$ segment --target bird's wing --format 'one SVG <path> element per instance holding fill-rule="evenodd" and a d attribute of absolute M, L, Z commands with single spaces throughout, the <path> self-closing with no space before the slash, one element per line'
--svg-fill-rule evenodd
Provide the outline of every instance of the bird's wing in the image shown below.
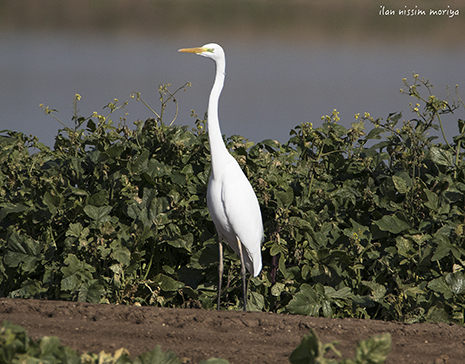
<path fill-rule="evenodd" d="M 234 234 L 241 242 L 246 253 L 245 261 L 249 260 L 246 265 L 247 268 L 252 275 L 257 276 L 262 268 L 261 255 L 261 244 L 263 236 L 263 226 L 259 203 L 251 185 L 237 163 L 232 163 L 224 172 L 222 176 L 222 199 L 224 210 L 228 223 Z M 228 241 L 236 239 L 224 237 L 237 253 L 237 241 Z"/>

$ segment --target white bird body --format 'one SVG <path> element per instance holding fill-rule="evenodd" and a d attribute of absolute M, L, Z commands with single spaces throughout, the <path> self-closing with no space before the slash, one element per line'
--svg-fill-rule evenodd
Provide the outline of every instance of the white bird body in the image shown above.
<path fill-rule="evenodd" d="M 238 240 L 241 242 L 246 253 L 244 256 L 244 264 L 251 275 L 256 276 L 260 273 L 262 267 L 261 252 L 261 242 L 263 235 L 262 221 L 259 204 L 254 192 L 249 182 L 237 163 L 235 159 L 231 155 L 231 160 L 223 169 L 219 171 L 218 176 L 213 172 L 210 178 L 207 193 L 207 204 L 213 221 L 220 237 L 229 244 L 236 253 L 240 256 L 238 244 Z"/>
<path fill-rule="evenodd" d="M 224 84 L 225 74 L 225 55 L 223 49 L 217 44 L 211 43 L 195 48 L 179 49 L 180 52 L 194 53 L 214 60 L 216 64 L 216 77 L 210 95 L 208 109 L 208 118 L 207 122 L 212 163 L 212 169 L 207 192 L 207 203 L 209 211 L 218 233 L 220 254 L 218 305 L 219 310 L 221 287 L 221 279 L 223 271 L 222 250 L 222 240 L 226 241 L 240 257 L 242 265 L 241 271 L 244 291 L 244 311 L 246 307 L 245 267 L 254 276 L 258 275 L 262 269 L 261 244 L 263 237 L 263 226 L 259 203 L 251 185 L 237 162 L 228 151 L 224 143 L 220 128 L 218 114 L 218 102 Z"/>

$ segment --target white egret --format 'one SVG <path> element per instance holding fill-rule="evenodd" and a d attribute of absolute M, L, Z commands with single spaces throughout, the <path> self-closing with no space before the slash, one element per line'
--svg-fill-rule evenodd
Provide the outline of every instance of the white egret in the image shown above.
<path fill-rule="evenodd" d="M 241 270 L 243 289 L 244 310 L 246 310 L 247 301 L 246 268 L 255 278 L 260 272 L 262 267 L 261 250 L 261 244 L 263 237 L 263 226 L 259 203 L 251 185 L 235 159 L 228 151 L 224 143 L 219 125 L 218 110 L 219 98 L 223 88 L 225 77 L 225 54 L 223 48 L 217 44 L 211 43 L 201 47 L 180 49 L 179 52 L 193 53 L 214 60 L 216 65 L 216 77 L 209 98 L 207 123 L 212 163 L 212 168 L 207 193 L 207 203 L 209 211 L 218 233 L 219 243 L 219 273 L 218 296 L 218 310 L 220 306 L 220 302 L 223 270 L 223 250 L 222 241 L 226 241 L 239 256 L 241 261 Z"/>

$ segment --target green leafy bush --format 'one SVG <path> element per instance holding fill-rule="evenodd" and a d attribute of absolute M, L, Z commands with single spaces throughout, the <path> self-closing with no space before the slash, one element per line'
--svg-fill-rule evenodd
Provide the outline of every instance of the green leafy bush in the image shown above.
<path fill-rule="evenodd" d="M 142 364 L 146 363 L 161 364 L 180 364 L 181 360 L 172 352 L 162 352 L 161 347 L 157 345 L 154 350 L 144 353 L 134 359 L 134 361 L 129 358 L 129 353 L 123 348 L 118 350 L 112 355 L 103 351 L 98 354 L 90 353 L 79 354 L 75 351 L 68 347 L 62 346 L 59 339 L 53 336 L 47 337 L 43 337 L 36 342 L 31 339 L 24 328 L 14 325 L 9 322 L 4 322 L 0 330 L 0 364 L 29 363 L 38 363 L 59 364 L 63 363 L 88 364 L 106 363 L 111 364 Z"/>
<path fill-rule="evenodd" d="M 331 343 L 323 344 L 313 330 L 310 330 L 310 333 L 302 338 L 301 344 L 293 351 L 289 358 L 291 364 L 306 364 L 310 363 L 329 364 L 361 364 L 365 363 L 380 364 L 384 363 L 391 349 L 392 345 L 391 335 L 388 333 L 380 335 L 376 335 L 364 341 L 358 342 L 355 352 L 355 359 L 343 359 L 340 361 L 326 358 L 325 354 L 330 351 L 334 352 L 338 357 L 342 357 L 341 353 L 334 346 L 338 344 L 337 340 Z"/>
<path fill-rule="evenodd" d="M 400 113 L 391 114 L 384 120 L 358 114 L 349 129 L 339 124 L 339 113 L 335 110 L 315 129 L 311 123 L 303 123 L 291 131 L 289 141 L 283 144 L 273 140 L 264 140 L 255 144 L 238 135 L 227 138 L 226 143 L 252 183 L 261 205 L 265 228 L 264 269 L 258 277 L 250 279 L 249 309 L 331 317 L 352 317 L 419 322 L 427 321 L 464 322 L 465 297 L 464 252 L 464 158 L 465 121 L 457 119 L 459 134 L 444 144 L 436 143 L 430 131 L 442 129 L 442 119 L 464 109 L 459 95 L 451 104 L 432 95 L 432 85 L 415 75 L 411 84 L 404 80 L 406 91 L 417 102 L 411 105 L 412 118 L 405 121 Z M 4 131 L 0 138 L 0 296 L 40 298 L 179 307 L 216 308 L 216 299 L 218 252 L 215 229 L 206 206 L 206 190 L 210 169 L 209 145 L 204 120 L 197 118 L 194 131 L 185 126 L 167 125 L 162 121 L 167 103 L 176 99 L 166 86 L 160 86 L 161 110 L 154 119 L 135 122 L 135 130 L 129 129 L 123 121 L 117 128 L 111 119 L 125 104 L 109 103 L 106 117 L 95 113 L 87 118 L 74 114 L 74 128 L 65 127 L 58 132 L 53 150 L 20 132 Z M 230 286 L 222 293 L 228 309 L 240 307 L 241 288 L 238 257 L 227 249 L 224 262 Z M 53 109 L 43 109 L 54 117 Z M 373 126 L 368 132 L 365 123 Z"/>
<path fill-rule="evenodd" d="M 50 364 L 71 363 L 91 364 L 96 363 L 121 364 L 142 364 L 146 363 L 159 364 L 179 364 L 183 362 L 171 351 L 163 352 L 158 344 L 154 350 L 143 353 L 133 360 L 129 359 L 129 352 L 123 348 L 116 350 L 114 355 L 102 351 L 98 354 L 92 353 L 79 354 L 70 348 L 62 345 L 56 336 L 43 337 L 36 342 L 29 337 L 25 329 L 5 321 L 0 329 L 0 364 L 45 362 Z M 336 342 L 328 344 L 322 344 L 312 329 L 309 334 L 304 336 L 301 343 L 293 352 L 289 358 L 291 364 L 308 363 L 314 362 L 332 364 L 338 361 L 325 358 L 325 353 L 332 349 L 340 358 L 341 354 L 335 348 Z M 345 364 L 368 363 L 380 364 L 384 362 L 391 348 L 391 334 L 385 334 L 372 337 L 365 341 L 359 342 L 355 351 L 357 357 L 353 360 L 345 359 L 339 362 Z M 199 364 L 229 364 L 226 359 L 211 358 Z"/>

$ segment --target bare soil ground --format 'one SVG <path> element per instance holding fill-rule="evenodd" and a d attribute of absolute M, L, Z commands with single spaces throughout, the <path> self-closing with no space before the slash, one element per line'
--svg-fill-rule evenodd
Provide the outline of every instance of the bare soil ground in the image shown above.
<path fill-rule="evenodd" d="M 346 358 L 353 358 L 357 341 L 366 339 L 374 335 L 388 332 L 392 334 L 393 346 L 386 363 L 421 363 L 446 364 L 465 363 L 465 328 L 458 325 L 438 324 L 413 324 L 351 319 L 330 319 L 256 312 L 216 311 L 197 309 L 173 309 L 150 307 L 121 306 L 55 301 L 9 299 L 1 298 L 0 303 L 0 321 L 9 321 L 25 328 L 34 340 L 44 336 L 57 336 L 63 345 L 69 346 L 80 353 L 105 351 L 111 353 L 122 347 L 127 348 L 132 357 L 153 349 L 158 343 L 164 351 L 174 351 L 184 363 L 197 363 L 212 357 L 228 359 L 231 364 L 289 363 L 288 357 L 301 341 L 302 336 L 312 328 L 324 343 L 337 340 L 341 343 L 336 346 Z"/>

